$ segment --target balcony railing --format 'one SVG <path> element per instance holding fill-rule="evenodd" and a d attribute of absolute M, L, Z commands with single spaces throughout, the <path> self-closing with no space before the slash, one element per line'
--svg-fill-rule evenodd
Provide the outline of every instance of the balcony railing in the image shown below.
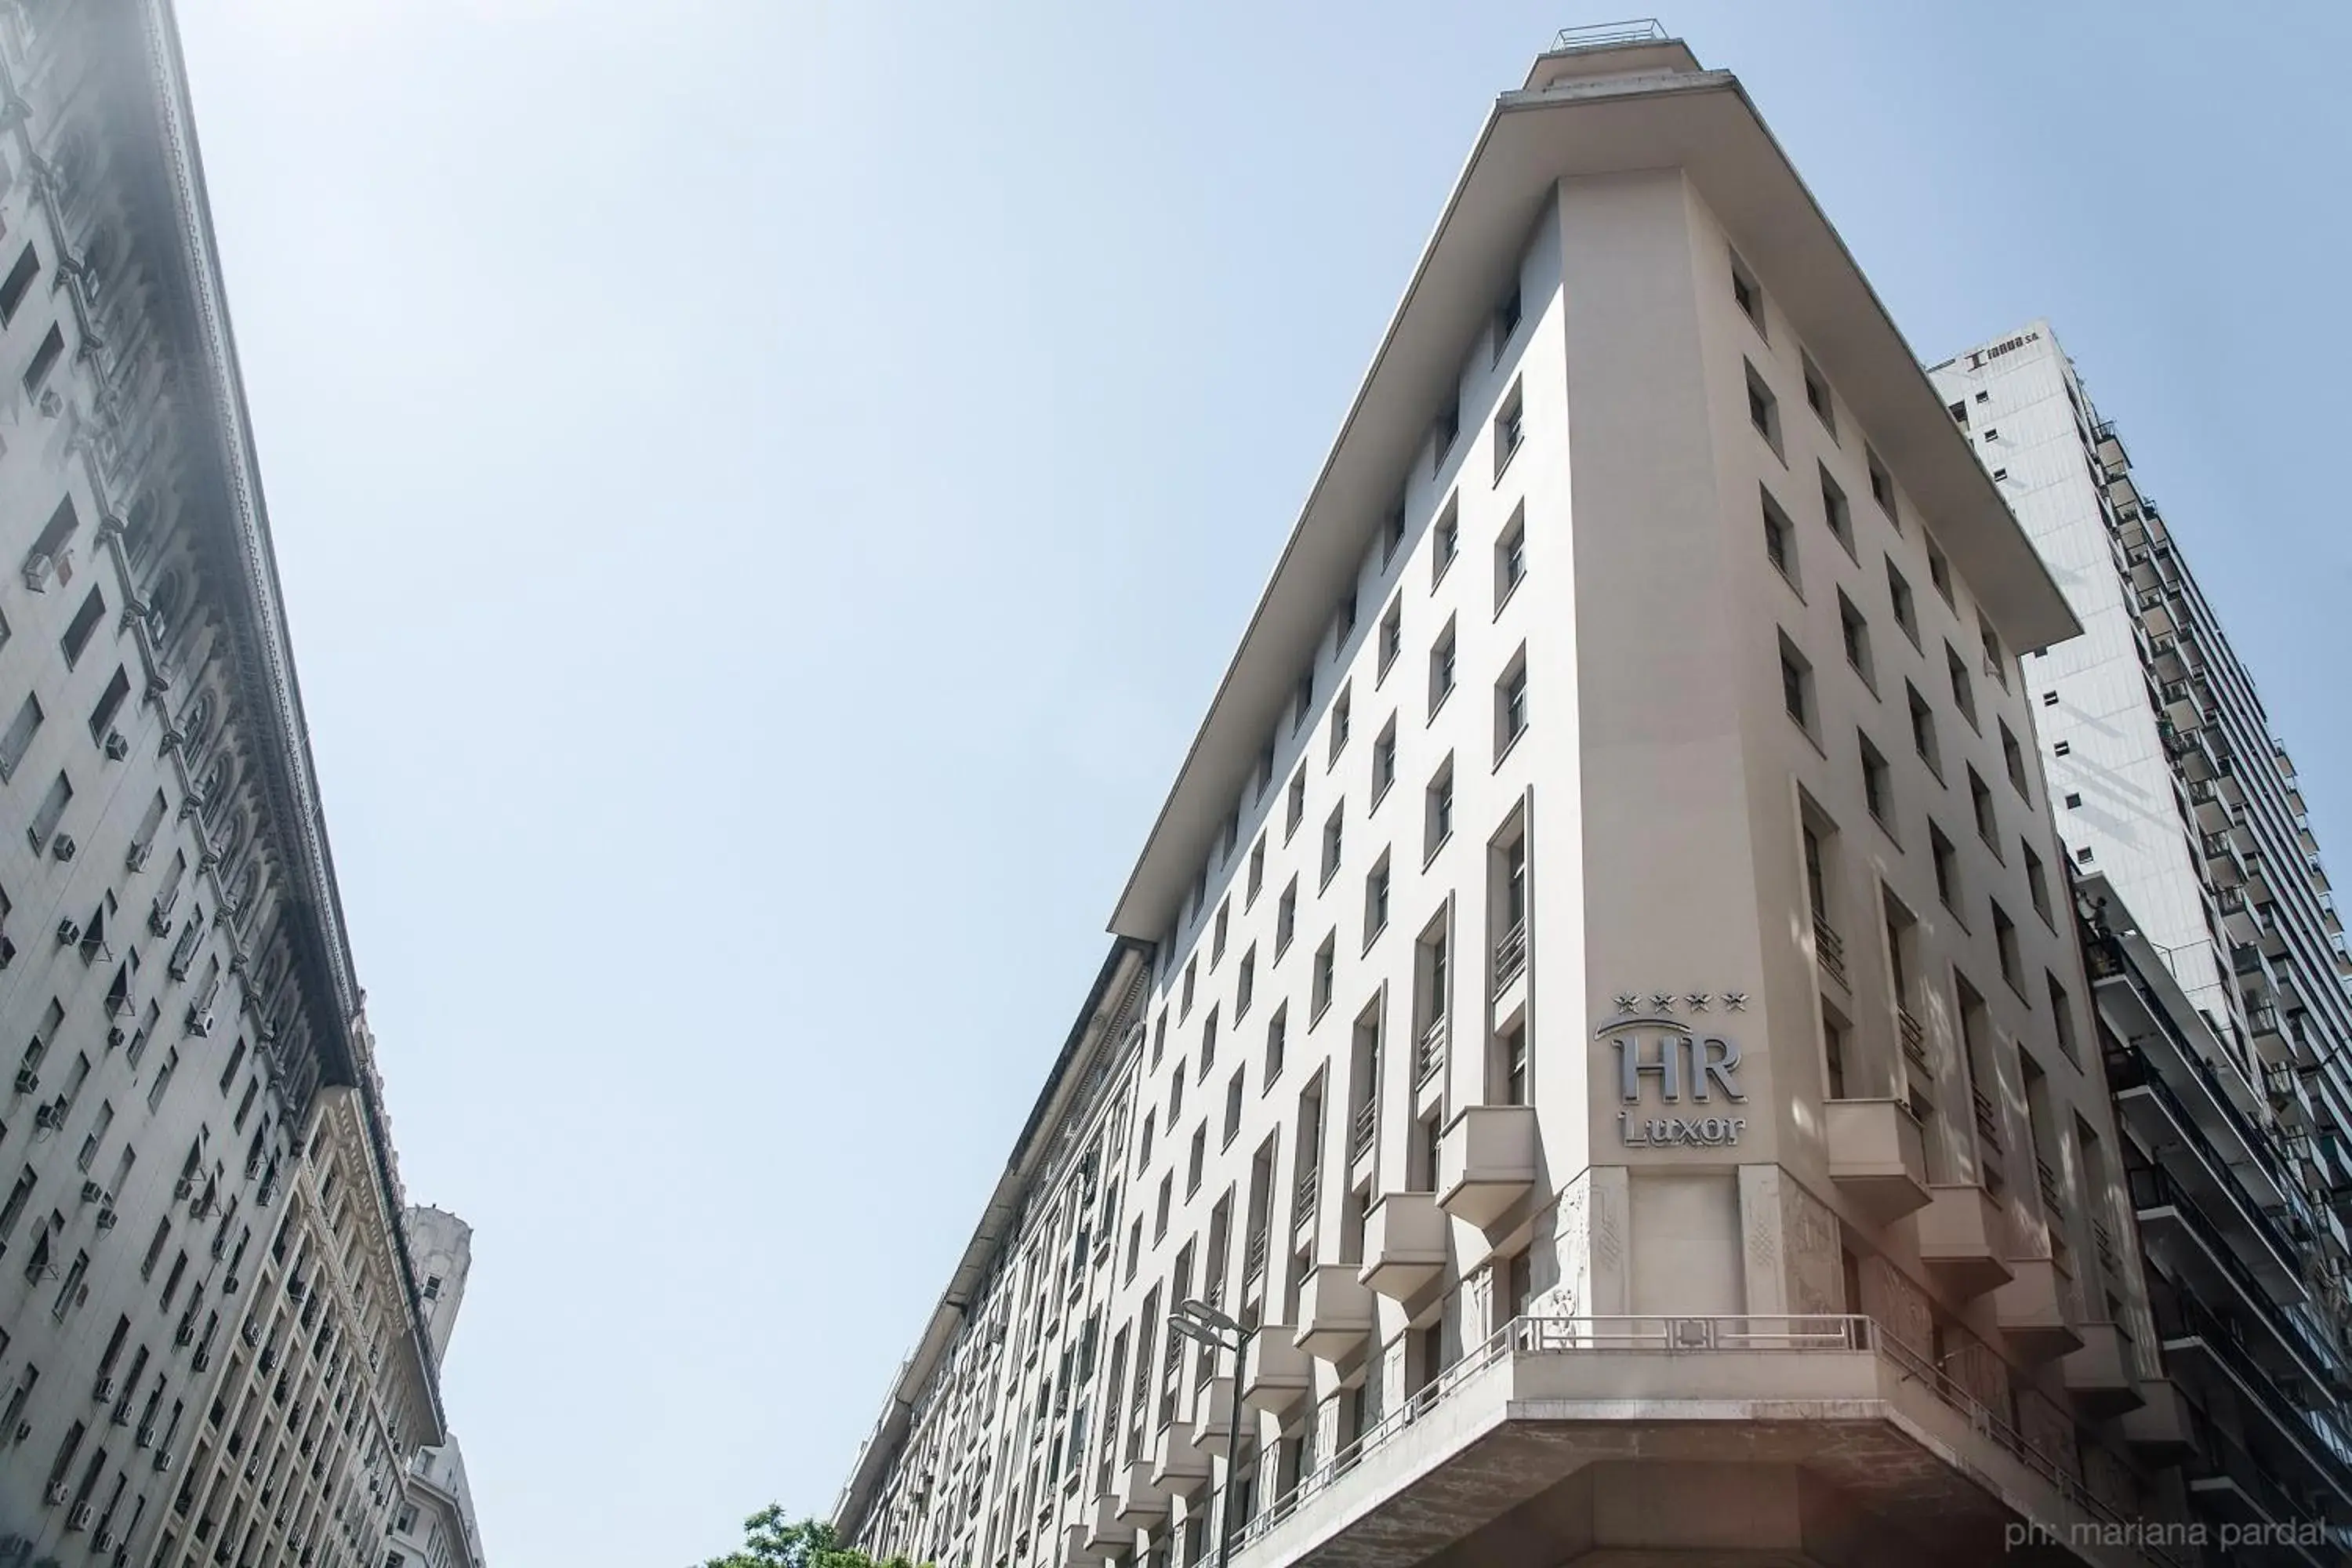
<path fill-rule="evenodd" d="M 1269 1249 L 1267 1234 L 1262 1231 L 1250 1237 L 1245 1248 L 1244 1275 L 1245 1281 L 1253 1281 L 1262 1278 L 1265 1271 Z"/>
<path fill-rule="evenodd" d="M 2322 1408 L 2282 1384 L 2248 1352 L 2236 1330 L 2190 1298 L 2176 1292 L 2165 1306 L 2158 1333 L 2168 1339 L 2195 1335 L 2275 1411 L 2292 1414 L 2337 1468 L 2335 1477 L 2337 1486 L 2352 1493 L 2352 1438 L 2330 1409 Z"/>
<path fill-rule="evenodd" d="M 2038 1185 L 2046 1208 L 2054 1213 L 2063 1207 L 2062 1194 L 2056 1173 L 2046 1161 L 2036 1159 L 2036 1171 Z"/>
<path fill-rule="evenodd" d="M 1974 1121 L 1979 1132 L 1987 1145 L 1995 1150 L 2001 1148 L 2000 1131 L 1993 1102 L 1982 1089 L 1973 1091 Z"/>
<path fill-rule="evenodd" d="M 2221 1227 L 2162 1168 L 2142 1166 L 2126 1173 L 2135 1207 L 2143 1210 L 2169 1205 L 2177 1211 L 2237 1286 L 2252 1309 L 2257 1312 L 2315 1368 L 2326 1368 L 2337 1360 L 2274 1300 L 2230 1245 Z M 2242 1207 L 2242 1212 L 2257 1215 L 2267 1244 L 2280 1250 L 2290 1273 L 2297 1256 L 2265 1214 Z"/>
<path fill-rule="evenodd" d="M 1930 1063 L 1922 1023 L 1906 1009 L 1897 1005 L 1896 1017 L 1904 1055 L 1924 1070 L 1929 1070 Z"/>
<path fill-rule="evenodd" d="M 1446 1019 L 1441 1016 L 1431 1021 L 1423 1030 L 1417 1042 L 1415 1053 L 1415 1082 L 1423 1081 L 1442 1068 L 1445 1060 L 1448 1035 Z"/>
<path fill-rule="evenodd" d="M 1498 941 L 1495 949 L 1494 964 L 1495 972 L 1494 985 L 1498 992 L 1508 985 L 1525 971 L 1527 960 L 1527 932 L 1525 921 L 1521 921 L 1511 927 Z"/>
<path fill-rule="evenodd" d="M 2010 1452 L 2074 1507 L 2105 1524 L 2122 1526 L 2125 1517 L 2083 1486 L 2068 1465 L 2042 1451 L 1930 1361 L 1860 1316 L 1822 1315 L 1803 1317 L 1657 1317 L 1517 1318 L 1406 1399 L 1404 1403 L 1262 1509 L 1235 1534 L 1236 1552 L 1253 1545 L 1486 1371 L 1511 1358 L 1618 1352 L 1811 1354 L 1871 1352 L 1928 1389 L 1977 1431 Z M 2156 1561 L 2177 1564 L 2180 1560 L 2158 1544 L 2143 1549 Z M 1211 1497 L 1212 1510 L 1222 1506 L 1222 1498 Z"/>
<path fill-rule="evenodd" d="M 1319 1206 L 1320 1180 L 1318 1168 L 1310 1166 L 1300 1173 L 1295 1188 L 1294 1210 L 1297 1219 L 1302 1219 L 1316 1213 Z"/>
<path fill-rule="evenodd" d="M 1843 939 L 1823 915 L 1816 911 L 1813 917 L 1816 958 L 1820 965 L 1842 988 L 1852 990 L 1847 975 Z"/>
<path fill-rule="evenodd" d="M 1368 1100 L 1357 1109 L 1351 1125 L 1349 1143 L 1351 1156 L 1368 1150 L 1371 1145 L 1377 1127 L 1378 1109 L 1376 1100 Z"/>

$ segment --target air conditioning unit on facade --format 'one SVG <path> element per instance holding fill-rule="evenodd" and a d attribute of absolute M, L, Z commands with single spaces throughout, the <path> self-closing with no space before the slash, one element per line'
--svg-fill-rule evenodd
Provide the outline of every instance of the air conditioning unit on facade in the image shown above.
<path fill-rule="evenodd" d="M 33 553 L 26 558 L 23 565 L 23 576 L 28 592 L 45 593 L 56 572 L 57 562 L 54 557 L 47 553 Z"/>
<path fill-rule="evenodd" d="M 121 761 L 127 757 L 130 748 L 127 739 L 118 731 L 110 731 L 103 742 L 104 754 L 110 760 Z"/>
<path fill-rule="evenodd" d="M 97 1229 L 102 1231 L 113 1229 L 119 1222 L 119 1216 L 116 1210 L 110 1206 L 100 1208 L 95 1222 Z"/>
<path fill-rule="evenodd" d="M 82 936 L 82 927 L 69 919 L 60 921 L 56 930 L 57 940 L 60 946 L 75 946 L 80 942 Z"/>
<path fill-rule="evenodd" d="M 102 1186 L 93 1180 L 85 1180 L 80 1190 L 80 1201 L 85 1204 L 103 1202 L 108 1195 Z"/>
<path fill-rule="evenodd" d="M 39 1076 L 34 1068 L 25 1068 L 18 1070 L 15 1076 L 14 1082 L 15 1092 L 22 1095 L 35 1093 L 39 1086 Z M 39 1043 L 37 1038 L 35 1043 L 37 1047 Z"/>
<path fill-rule="evenodd" d="M 114 1379 L 110 1375 L 102 1375 L 97 1379 L 92 1395 L 95 1402 L 103 1403 L 113 1398 L 116 1387 Z"/>
<path fill-rule="evenodd" d="M 52 846 L 52 852 L 57 859 L 63 861 L 71 861 L 78 854 L 78 844 L 69 835 L 58 834 Z"/>
<path fill-rule="evenodd" d="M 79 1531 L 87 1529 L 94 1521 L 95 1510 L 91 1504 L 86 1502 L 76 1505 L 69 1514 L 67 1527 L 68 1531 Z"/>

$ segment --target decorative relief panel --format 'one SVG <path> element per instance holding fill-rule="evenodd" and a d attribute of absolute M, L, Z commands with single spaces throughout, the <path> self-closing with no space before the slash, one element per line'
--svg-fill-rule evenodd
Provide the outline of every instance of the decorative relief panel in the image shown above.
<path fill-rule="evenodd" d="M 2016 1426 L 2028 1445 L 2048 1458 L 2069 1474 L 2080 1479 L 2082 1471 L 2081 1458 L 2076 1446 L 2075 1426 L 2070 1415 L 2042 1394 L 2029 1391 L 2020 1400 Z"/>
<path fill-rule="evenodd" d="M 1883 1258 L 1873 1257 L 1867 1260 L 1863 1270 L 1863 1301 L 1860 1309 L 1874 1320 L 1885 1333 L 1921 1357 L 1933 1357 L 1933 1321 L 1930 1302 L 1925 1291 Z"/>
<path fill-rule="evenodd" d="M 1779 1173 L 1782 1204 L 1783 1249 L 1787 1258 L 1790 1310 L 1801 1314 L 1832 1314 L 1843 1310 L 1843 1237 L 1832 1210 L 1784 1171 Z"/>

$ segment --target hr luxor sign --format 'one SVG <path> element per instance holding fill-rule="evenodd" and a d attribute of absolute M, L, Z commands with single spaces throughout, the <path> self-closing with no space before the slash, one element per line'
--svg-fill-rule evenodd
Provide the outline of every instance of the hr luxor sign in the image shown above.
<path fill-rule="evenodd" d="M 1652 1014 L 1612 1019 L 1596 1032 L 1615 1051 L 1621 1109 L 1617 1117 L 1622 1144 L 1629 1148 L 1725 1147 L 1738 1143 L 1748 1121 L 1735 1111 L 1748 1098 L 1738 1085 L 1739 1047 L 1730 1038 L 1703 1033 L 1670 1016 L 1654 997 Z M 1650 1092 L 1668 1114 L 1644 1115 L 1638 1109 Z M 1744 1006 L 1746 996 L 1734 992 L 1724 998 L 1733 1011 Z M 1695 996 L 1685 999 L 1702 1012 L 1706 1005 Z"/>

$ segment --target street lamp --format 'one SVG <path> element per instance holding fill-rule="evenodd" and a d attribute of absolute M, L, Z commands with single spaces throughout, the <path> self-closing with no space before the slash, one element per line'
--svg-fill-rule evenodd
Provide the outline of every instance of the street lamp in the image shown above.
<path fill-rule="evenodd" d="M 1230 1394 L 1226 1489 L 1220 1526 L 1218 1568 L 1228 1568 L 1233 1543 L 1234 1496 L 1238 1470 L 1240 1392 L 1247 1347 L 1258 1331 L 1247 1328 L 1207 1303 L 1194 1299 L 1181 1302 L 1168 1320 L 1171 1331 L 1196 1342 L 1212 1352 L 1230 1350 L 1235 1356 L 1234 1385 Z"/>

